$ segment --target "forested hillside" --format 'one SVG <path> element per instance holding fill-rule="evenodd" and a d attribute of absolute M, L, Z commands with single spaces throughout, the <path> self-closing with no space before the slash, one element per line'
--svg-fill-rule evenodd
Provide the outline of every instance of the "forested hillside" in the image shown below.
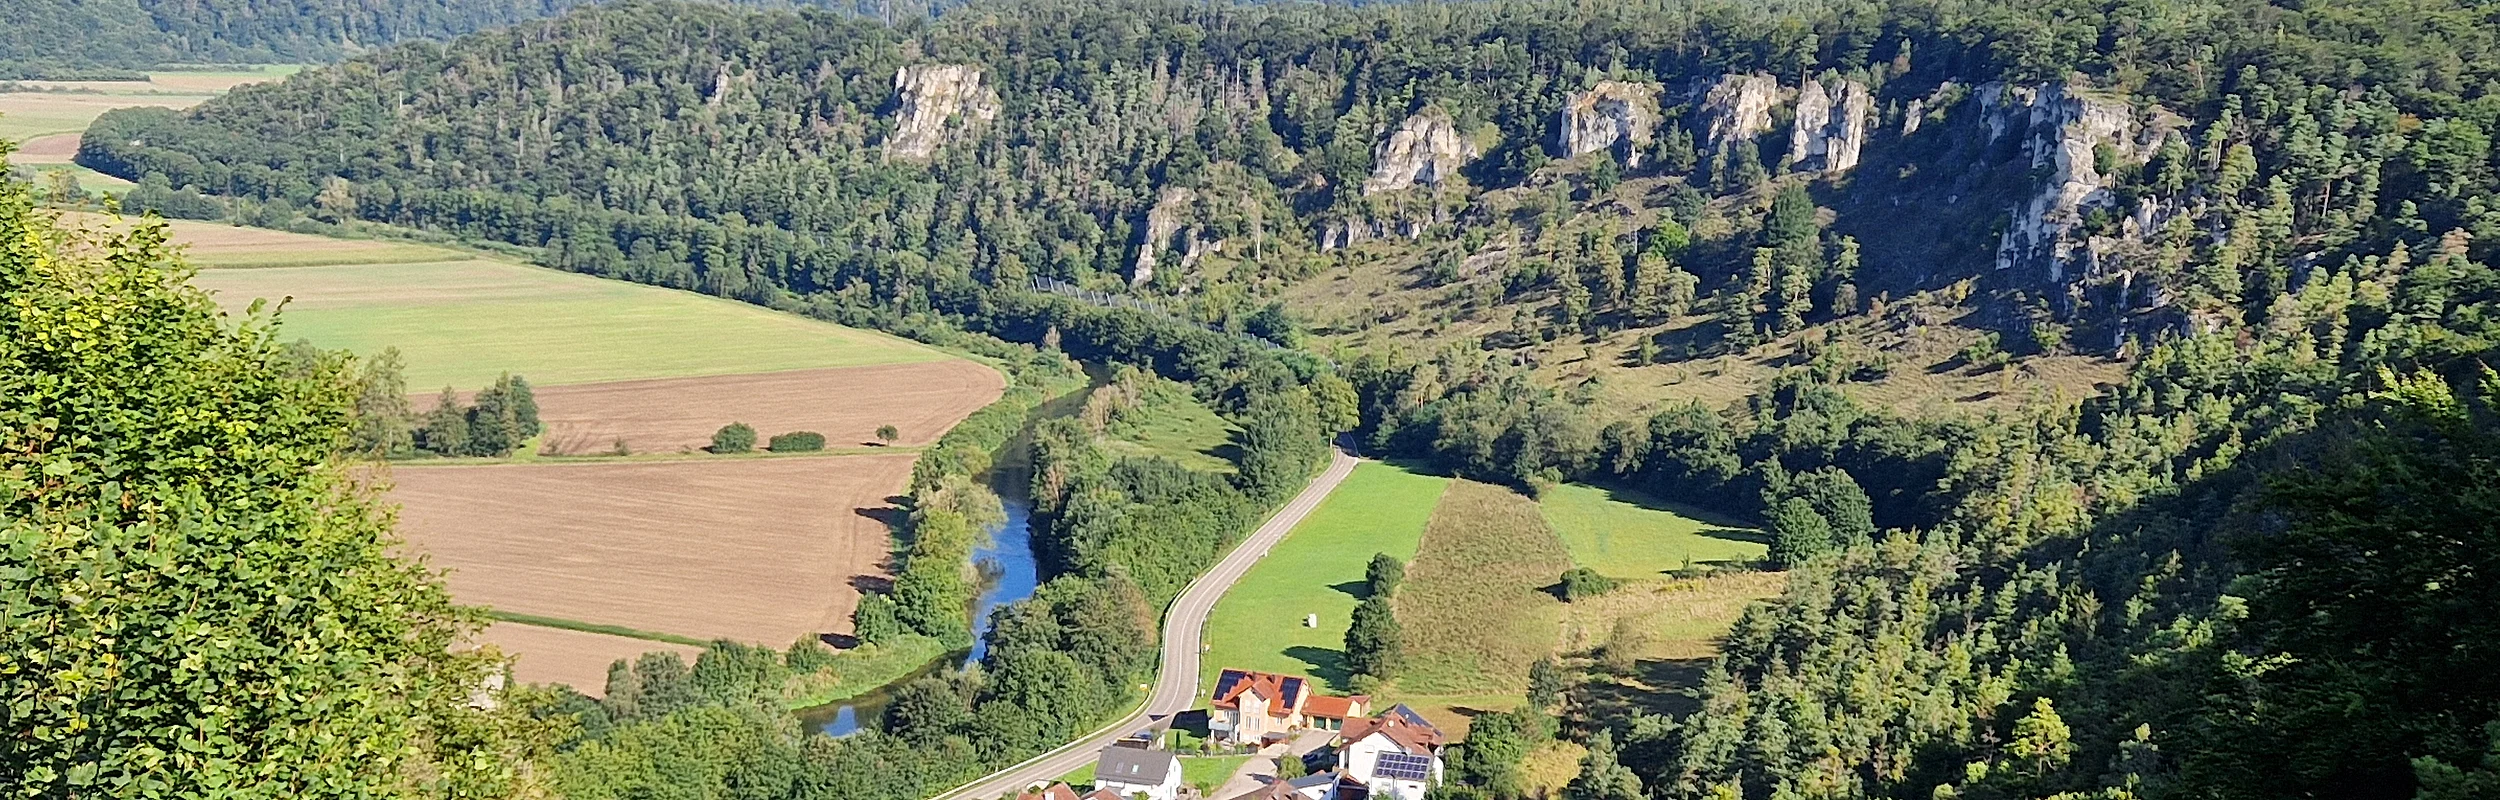
<path fill-rule="evenodd" d="M 10 0 L 7 25 L 0 25 L 0 79 L 39 77 L 70 78 L 112 69 L 141 69 L 161 64 L 324 62 L 400 41 L 443 38 L 552 16 L 596 0 L 524 0 L 520 2 L 482 2 L 478 0 L 420 0 L 413 2 L 270 2 L 266 0 Z M 858 3 L 841 0 L 749 0 L 740 4 L 770 7 L 804 6 L 844 10 L 887 19 L 918 17 L 945 4 L 921 1 Z"/>
<path fill-rule="evenodd" d="M 2500 706 L 2481 609 L 2494 599 L 2492 314 L 2499 292 L 2500 5 L 2455 1 L 2039 3 L 1464 3 L 1345 8 L 1033 1 L 974 5 L 900 28 L 853 16 L 632 1 L 438 44 L 401 46 L 179 111 L 115 111 L 89 130 L 80 163 L 154 186 L 198 188 L 262 225 L 403 225 L 534 247 L 544 263 L 891 328 L 956 327 L 1146 361 L 1244 420 L 1275 413 L 1262 397 L 1347 398 L 1367 445 L 1528 490 L 1559 479 L 1615 483 L 1769 522 L 1791 589 L 1740 624 L 1686 718 L 1573 716 L 1570 736 L 1607 737 L 1573 791 L 1584 797 L 2448 797 L 2491 792 Z M 1065 429 L 1074 478 L 1119 513 L 1069 505 L 1065 568 L 1103 572 L 1101 553 L 1152 559 L 1151 597 L 1239 523 L 1234 505 L 1210 503 L 1171 550 L 1137 537 L 1150 500 L 1275 489 L 1248 467 L 1235 483 L 1106 460 Z M 1863 399 L 1905 375 L 1891 341 L 1943 329 L 1970 343 L 1936 369 L 2019 377 L 2041 358 L 2099 358 L 2125 377 L 1990 414 L 1915 414 Z M 1537 364 L 1572 355 L 1644 363 L 1771 362 L 1777 374 L 1724 406 L 1654 397 L 1638 416 L 1609 417 L 1592 381 L 1558 386 Z M 1343 349 L 1333 360 L 1251 358 L 1241 336 L 1281 345 L 1355 342 L 1365 325 L 1402 326 L 1420 346 Z M 1516 794 L 1516 752 L 1465 749 L 1456 794 Z M 1318 309 L 1343 275 L 1383 276 L 1403 314 Z M 952 727 L 911 729 L 922 743 L 1038 742 L 1037 729 L 948 718 Z M 1033 286 L 1151 306 L 1168 314 L 1072 315 Z M 981 707 L 1013 689 L 963 684 L 924 690 Z M 1303 408 L 1277 417 L 1275 442 L 1311 438 Z"/>

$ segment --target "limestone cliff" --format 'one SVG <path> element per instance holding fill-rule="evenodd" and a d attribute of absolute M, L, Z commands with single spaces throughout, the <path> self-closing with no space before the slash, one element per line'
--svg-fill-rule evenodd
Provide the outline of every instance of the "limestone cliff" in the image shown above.
<path fill-rule="evenodd" d="M 1827 88 L 1818 81 L 1809 78 L 1799 92 L 1787 159 L 1797 170 L 1836 174 L 1846 172 L 1858 164 L 1866 142 L 1869 120 L 1873 110 L 1873 99 L 1867 88 L 1858 82 L 1843 80 Z"/>
<path fill-rule="evenodd" d="M 1419 184 L 1431 187 L 1440 186 L 1480 153 L 1473 143 L 1461 135 L 1448 115 L 1435 107 L 1408 117 L 1375 151 L 1375 169 L 1362 187 L 1365 195 L 1402 190 Z"/>
<path fill-rule="evenodd" d="M 2155 142 L 2138 142 L 2139 124 L 2133 109 L 2123 102 L 2090 97 L 2064 85 L 2050 84 L 2028 87 L 1992 84 L 1980 87 L 1976 98 L 1993 140 L 2012 133 L 2024 136 L 2023 147 L 2033 169 L 2044 176 L 2031 195 L 2014 209 L 1997 249 L 1996 268 L 2041 271 L 2049 283 L 2064 282 L 2069 264 L 2093 260 L 2088 252 L 2078 257 L 2080 226 L 2087 211 L 2116 206 L 2117 200 L 2100 169 L 2098 150 L 2108 148 L 2111 157 L 2138 163 Z"/>
<path fill-rule="evenodd" d="M 1737 144 L 1750 142 L 1771 129 L 1771 112 L 1781 97 L 1776 79 L 1766 74 L 1724 74 L 1701 92 L 1698 106 L 1702 136 L 1700 142 L 1708 152 L 1727 152 Z"/>
<path fill-rule="evenodd" d="M 1602 151 L 1618 151 L 1628 166 L 1639 167 L 1643 148 L 1651 142 L 1661 118 L 1658 106 L 1660 89 L 1656 84 L 1604 81 L 1588 90 L 1572 94 L 1567 100 L 1561 114 L 1557 143 L 1567 157 Z"/>
<path fill-rule="evenodd" d="M 950 124 L 960 119 L 964 128 L 995 120 L 1000 112 L 1000 101 L 995 89 L 983 85 L 983 73 L 977 66 L 952 64 L 910 65 L 897 70 L 895 84 L 899 100 L 895 129 L 884 142 L 887 154 L 891 157 L 925 161 L 950 139 Z"/>
<path fill-rule="evenodd" d="M 1204 245 L 1195 226 L 1184 227 L 1184 221 L 1191 216 L 1198 196 L 1195 191 L 1187 187 L 1167 186 L 1160 192 L 1157 201 L 1147 214 L 1145 226 L 1131 268 L 1131 285 L 1140 285 L 1151 281 L 1160 262 L 1160 253 L 1168 250 L 1182 253 L 1180 266 L 1185 269 L 1203 253 Z"/>

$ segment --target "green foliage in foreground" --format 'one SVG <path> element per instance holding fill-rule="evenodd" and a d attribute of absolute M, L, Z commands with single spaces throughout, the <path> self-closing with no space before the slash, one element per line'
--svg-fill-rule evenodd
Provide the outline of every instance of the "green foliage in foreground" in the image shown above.
<path fill-rule="evenodd" d="M 43 797 L 362 797 L 435 794 L 511 794 L 524 765 L 507 747 L 499 716 L 469 709 L 469 699 L 494 666 L 451 647 L 482 620 L 455 605 L 434 575 L 390 556 L 389 516 L 335 459 L 349 433 L 356 394 L 350 362 L 334 354 L 292 359 L 273 339 L 265 317 L 230 329 L 167 249 L 161 225 L 80 245 L 33 210 L 24 188 L 0 185 L 0 610 L 0 698 L 9 734 L 0 737 L 0 770 L 16 795 Z"/>

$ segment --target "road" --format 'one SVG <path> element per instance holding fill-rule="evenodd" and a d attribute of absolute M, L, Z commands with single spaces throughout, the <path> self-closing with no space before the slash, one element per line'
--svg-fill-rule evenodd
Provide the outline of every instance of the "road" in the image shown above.
<path fill-rule="evenodd" d="M 1082 739 L 939 796 L 937 800 L 989 800 L 1015 794 L 1038 782 L 1046 782 L 1094 762 L 1102 747 L 1165 716 L 1192 708 L 1198 701 L 1201 639 L 1206 620 L 1216 602 L 1267 552 L 1310 513 L 1352 472 L 1359 459 L 1342 450 L 1332 450 L 1330 463 L 1304 489 L 1173 601 L 1163 622 L 1160 676 L 1140 710 Z"/>

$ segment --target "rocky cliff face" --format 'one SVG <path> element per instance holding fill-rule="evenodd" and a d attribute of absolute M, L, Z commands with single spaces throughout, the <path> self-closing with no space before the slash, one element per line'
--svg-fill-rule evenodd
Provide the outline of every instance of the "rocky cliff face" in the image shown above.
<path fill-rule="evenodd" d="M 1848 171 L 1857 165 L 1866 143 L 1868 126 L 1873 109 L 1872 95 L 1862 83 L 1843 80 L 1828 87 L 1810 78 L 1799 91 L 1787 160 L 1798 170 L 1835 174 Z"/>
<path fill-rule="evenodd" d="M 967 65 L 916 65 L 899 68 L 894 80 L 900 103 L 896 118 L 896 128 L 884 143 L 888 156 L 913 160 L 925 160 L 950 139 L 949 124 L 961 118 L 965 127 L 994 120 L 1000 112 L 1000 101 L 995 90 L 983 85 L 983 74 L 978 67 Z"/>
<path fill-rule="evenodd" d="M 1363 194 L 1368 195 L 1402 190 L 1419 184 L 1434 187 L 1440 186 L 1469 162 L 1481 155 L 1474 144 L 1461 135 L 1448 115 L 1437 109 L 1428 109 L 1406 119 L 1375 151 L 1375 170 L 1364 183 Z"/>
<path fill-rule="evenodd" d="M 2100 163 L 2104 147 L 2109 158 L 2139 163 L 2158 141 L 2139 141 L 2140 126 L 2133 109 L 2124 102 L 2089 97 L 2063 85 L 2050 84 L 2028 87 L 1991 84 L 1978 88 L 1976 100 L 1994 141 L 2006 135 L 2024 136 L 2023 147 L 2033 169 L 2046 174 L 2031 196 L 2014 210 L 1997 249 L 1996 266 L 1999 270 L 2020 269 L 2042 274 L 2049 283 L 2065 282 L 2069 266 L 2098 261 L 2080 236 L 2084 215 L 2093 209 L 2114 207 L 2117 202 Z"/>
<path fill-rule="evenodd" d="M 1156 203 L 1148 212 L 1145 227 L 1132 262 L 1130 285 L 1141 285 L 1152 280 L 1160 263 L 1161 253 L 1168 250 L 1181 253 L 1180 268 L 1187 269 L 1204 251 L 1205 246 L 1195 226 L 1185 226 L 1185 222 L 1191 215 L 1198 197 L 1195 191 L 1187 187 L 1167 186 L 1161 190 Z"/>
<path fill-rule="evenodd" d="M 1569 97 L 1562 112 L 1557 138 L 1560 147 L 1568 157 L 1599 151 L 1619 151 L 1628 166 L 1639 167 L 1643 148 L 1651 142 L 1660 119 L 1658 104 L 1660 89 L 1656 84 L 1604 81 L 1586 91 L 1575 93 Z"/>
<path fill-rule="evenodd" d="M 1700 92 L 1699 112 L 1703 146 L 1710 152 L 1726 152 L 1740 143 L 1747 143 L 1771 129 L 1771 111 L 1781 98 L 1777 80 L 1769 74 L 1725 74 Z"/>

